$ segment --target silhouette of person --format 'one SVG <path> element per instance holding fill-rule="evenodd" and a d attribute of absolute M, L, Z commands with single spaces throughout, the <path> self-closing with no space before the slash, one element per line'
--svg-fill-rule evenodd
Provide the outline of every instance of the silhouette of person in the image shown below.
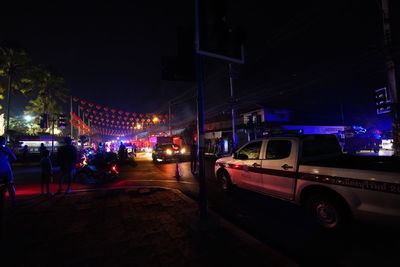
<path fill-rule="evenodd" d="M 120 159 L 123 163 L 125 161 L 127 157 L 127 153 L 125 145 L 124 146 L 123 142 L 121 142 L 118 153 Z"/>
<path fill-rule="evenodd" d="M 40 157 L 43 157 L 43 153 L 46 149 L 47 150 L 45 146 L 44 147 L 44 143 L 41 143 L 40 147 L 39 148 Z"/>
<path fill-rule="evenodd" d="M 22 150 L 23 154 L 23 162 L 26 163 L 28 158 L 29 150 L 28 146 L 26 145 L 25 144 Z"/>
<path fill-rule="evenodd" d="M 72 192 L 70 188 L 73 175 L 75 174 L 75 170 L 77 161 L 77 149 L 72 144 L 72 140 L 69 136 L 64 139 L 65 145 L 61 147 L 58 151 L 58 160 L 60 165 L 59 188 L 58 192 L 56 193 L 61 193 L 62 185 L 64 178 L 67 178 L 67 189 L 65 193 L 67 194 Z"/>
<path fill-rule="evenodd" d="M 13 205 L 14 207 L 16 204 L 16 195 L 15 191 L 14 180 L 9 160 L 16 160 L 16 157 L 13 152 L 9 148 L 5 146 L 6 144 L 6 139 L 4 136 L 0 136 L 0 182 L 5 184 L 6 187 Z"/>
<path fill-rule="evenodd" d="M 98 152 L 102 153 L 104 150 L 104 148 L 101 142 L 99 142 L 98 147 Z"/>
<path fill-rule="evenodd" d="M 197 170 L 197 143 L 194 139 L 191 145 L 191 162 L 190 164 L 192 173 L 195 174 Z"/>
<path fill-rule="evenodd" d="M 47 195 L 50 196 L 50 178 L 52 174 L 52 164 L 49 155 L 51 154 L 50 153 L 47 149 L 42 152 L 42 158 L 40 162 L 41 172 L 41 194 L 44 195 L 44 187 L 46 187 Z"/>

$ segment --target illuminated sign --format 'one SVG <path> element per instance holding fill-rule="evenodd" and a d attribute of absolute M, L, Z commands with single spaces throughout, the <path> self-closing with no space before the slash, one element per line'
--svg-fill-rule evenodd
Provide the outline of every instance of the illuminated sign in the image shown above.
<path fill-rule="evenodd" d="M 388 113 L 392 110 L 390 109 L 391 101 L 388 95 L 387 88 L 381 88 L 376 90 L 375 91 L 375 98 L 376 108 L 377 114 L 381 114 Z"/>

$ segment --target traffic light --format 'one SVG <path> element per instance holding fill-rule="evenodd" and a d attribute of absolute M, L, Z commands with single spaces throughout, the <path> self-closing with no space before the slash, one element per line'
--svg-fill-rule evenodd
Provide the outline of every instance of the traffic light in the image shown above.
<path fill-rule="evenodd" d="M 391 102 L 388 96 L 387 89 L 388 88 L 382 88 L 375 90 L 375 103 L 377 114 L 382 114 L 390 112 L 391 109 L 390 108 Z"/>
<path fill-rule="evenodd" d="M 243 30 L 233 24 L 231 20 L 232 15 L 229 11 L 230 9 L 227 0 L 201 0 L 198 7 L 199 15 L 199 31 L 197 53 L 230 61 L 238 63 L 244 63 L 243 52 L 243 45 L 245 37 Z"/>
<path fill-rule="evenodd" d="M 40 127 L 40 128 L 45 129 L 49 128 L 48 127 L 48 114 L 44 113 L 42 115 L 41 113 L 40 125 L 39 123 Z"/>
<path fill-rule="evenodd" d="M 65 129 L 66 125 L 66 121 L 65 114 L 59 114 L 58 121 L 58 128 Z"/>

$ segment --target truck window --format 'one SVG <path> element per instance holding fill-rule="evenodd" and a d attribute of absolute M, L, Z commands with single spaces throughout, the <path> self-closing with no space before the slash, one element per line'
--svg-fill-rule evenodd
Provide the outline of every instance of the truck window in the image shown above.
<path fill-rule="evenodd" d="M 267 145 L 266 158 L 268 160 L 272 160 L 283 159 L 289 157 L 291 150 L 291 141 L 287 140 L 270 140 Z"/>
<path fill-rule="evenodd" d="M 302 153 L 302 157 L 312 157 L 324 155 L 335 154 L 341 153 L 341 148 L 338 141 L 335 136 L 331 135 L 318 135 L 314 136 L 308 137 L 303 140 Z"/>
<path fill-rule="evenodd" d="M 260 152 L 262 144 L 262 141 L 257 141 L 249 144 L 242 148 L 239 152 L 239 154 L 247 155 L 248 159 L 253 159 L 251 160 L 258 159 L 259 159 Z"/>

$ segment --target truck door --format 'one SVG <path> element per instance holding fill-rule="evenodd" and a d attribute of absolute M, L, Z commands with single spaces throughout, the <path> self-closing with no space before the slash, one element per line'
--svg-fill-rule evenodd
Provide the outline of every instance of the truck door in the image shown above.
<path fill-rule="evenodd" d="M 277 197 L 287 199 L 292 199 L 294 192 L 298 148 L 297 143 L 289 139 L 273 139 L 267 141 L 267 145 L 264 159 L 262 161 L 262 172 L 263 193 Z"/>
<path fill-rule="evenodd" d="M 236 154 L 234 162 L 230 167 L 235 170 L 236 176 L 236 183 L 240 186 L 249 189 L 257 191 L 261 191 L 262 187 L 261 172 L 260 174 L 261 166 L 261 160 L 260 158 L 262 145 L 263 141 L 255 141 L 249 143 L 240 149 Z"/>

